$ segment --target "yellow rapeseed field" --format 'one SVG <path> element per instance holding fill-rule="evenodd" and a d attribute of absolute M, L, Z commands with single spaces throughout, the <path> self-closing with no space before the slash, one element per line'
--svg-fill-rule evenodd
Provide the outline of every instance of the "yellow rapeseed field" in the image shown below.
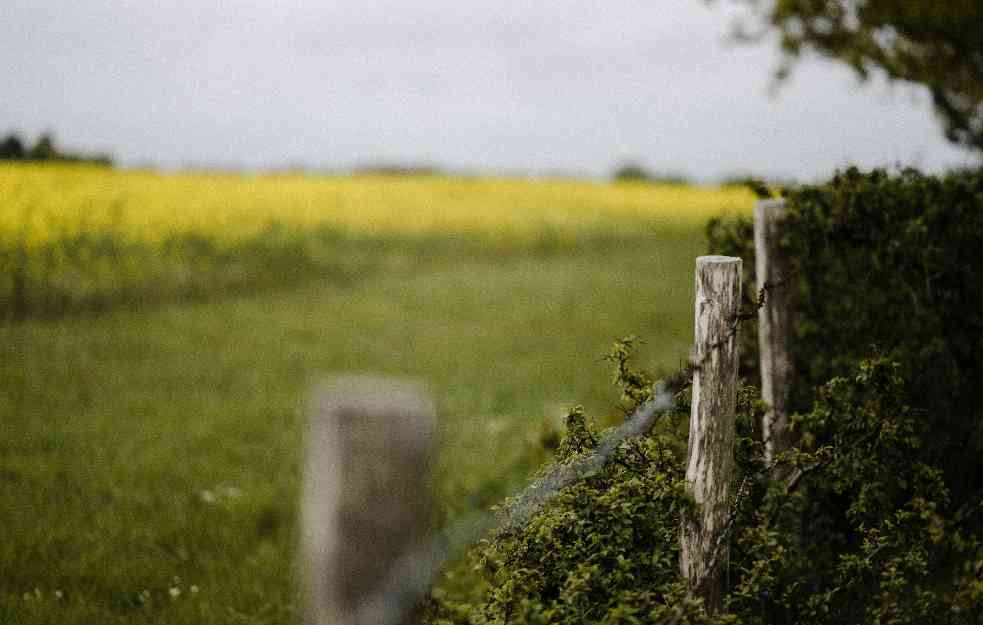
<path fill-rule="evenodd" d="M 411 257 L 428 258 L 439 248 L 499 254 L 527 250 L 571 249 L 587 243 L 681 231 L 693 234 L 713 215 L 749 211 L 754 198 L 742 188 L 698 188 L 679 185 L 615 184 L 583 181 L 431 176 L 249 175 L 123 171 L 88 165 L 0 163 L 0 316 L 26 317 L 38 313 L 60 313 L 87 307 L 101 308 L 113 302 L 135 302 L 287 282 L 314 273 L 355 278 L 375 267 Z"/>
<path fill-rule="evenodd" d="M 676 185 L 614 184 L 582 181 L 420 176 L 372 176 L 244 175 L 187 173 L 163 174 L 146 171 L 119 171 L 84 165 L 0 164 L 0 234 L 5 241 L 16 235 L 30 246 L 82 230 L 112 232 L 130 241 L 153 243 L 173 234 L 193 232 L 218 241 L 233 242 L 253 237 L 273 221 L 294 229 L 325 225 L 360 235 L 474 234 L 528 238 L 545 231 L 564 237 L 587 231 L 634 232 L 642 226 L 693 226 L 720 212 L 749 211 L 753 197 L 740 188 L 701 188 Z"/>

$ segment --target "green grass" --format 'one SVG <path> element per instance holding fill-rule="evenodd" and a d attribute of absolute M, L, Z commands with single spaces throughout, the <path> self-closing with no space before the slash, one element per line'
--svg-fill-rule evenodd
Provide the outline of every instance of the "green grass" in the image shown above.
<path fill-rule="evenodd" d="M 617 397 L 604 356 L 613 338 L 632 332 L 644 338 L 638 364 L 655 371 L 674 370 L 686 353 L 691 334 L 693 259 L 705 249 L 698 232 L 628 240 L 604 246 L 507 256 L 458 254 L 390 267 L 343 283 L 325 280 L 271 290 L 98 315 L 27 321 L 0 327 L 0 623 L 288 623 L 297 621 L 298 600 L 295 568 L 298 478 L 306 392 L 318 378 L 337 372 L 361 371 L 416 377 L 427 383 L 439 406 L 441 443 L 436 472 L 440 518 L 452 518 L 473 507 L 488 506 L 516 488 L 545 455 L 537 439 L 545 421 L 559 423 L 563 409 L 579 403 L 601 419 L 614 418 Z"/>

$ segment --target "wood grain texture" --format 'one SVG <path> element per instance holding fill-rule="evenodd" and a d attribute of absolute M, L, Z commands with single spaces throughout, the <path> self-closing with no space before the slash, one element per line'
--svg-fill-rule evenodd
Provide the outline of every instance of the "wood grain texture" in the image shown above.
<path fill-rule="evenodd" d="M 776 456 L 790 447 L 793 442 L 788 420 L 790 389 L 793 370 L 789 347 L 791 328 L 790 299 L 788 289 L 790 275 L 789 260 L 780 247 L 781 228 L 787 209 L 785 199 L 758 201 L 754 211 L 754 231 L 756 262 L 755 270 L 759 290 L 765 288 L 765 299 L 758 311 L 758 333 L 762 399 L 769 408 L 762 419 L 762 433 L 765 444 L 765 459 L 770 465 Z"/>
<path fill-rule="evenodd" d="M 708 612 L 715 613 L 722 607 L 721 564 L 726 561 L 727 547 L 718 540 L 727 523 L 729 510 L 729 486 L 733 472 L 733 454 L 737 384 L 738 350 L 736 331 L 741 295 L 741 259 L 721 256 L 704 256 L 697 259 L 696 274 L 694 372 L 686 476 L 689 489 L 699 507 L 695 517 L 684 520 L 681 530 L 680 572 L 688 581 L 692 593 L 703 598 Z"/>

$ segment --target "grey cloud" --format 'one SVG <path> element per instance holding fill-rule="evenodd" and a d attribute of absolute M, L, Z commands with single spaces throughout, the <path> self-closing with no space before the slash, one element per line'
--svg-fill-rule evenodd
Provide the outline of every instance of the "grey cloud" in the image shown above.
<path fill-rule="evenodd" d="M 187 0 L 183 2 L 6 0 L 0 11 L 0 52 L 4 96 L 0 101 L 0 125 L 36 132 L 49 127 L 73 147 L 109 149 L 128 163 L 236 163 L 253 168 L 303 162 L 313 166 L 342 167 L 374 159 L 421 160 L 453 167 L 491 170 L 576 170 L 602 176 L 623 158 L 635 158 L 657 168 L 686 172 L 705 179 L 736 171 L 818 177 L 847 162 L 873 165 L 906 162 L 937 169 L 969 158 L 946 143 L 919 90 L 875 84 L 861 88 L 846 69 L 810 59 L 776 97 L 769 96 L 770 74 L 778 62 L 773 47 L 736 47 L 723 41 L 734 13 L 722 6 L 708 8 L 700 0 L 517 3 L 384 0 L 376 2 L 280 0 L 276 2 Z"/>

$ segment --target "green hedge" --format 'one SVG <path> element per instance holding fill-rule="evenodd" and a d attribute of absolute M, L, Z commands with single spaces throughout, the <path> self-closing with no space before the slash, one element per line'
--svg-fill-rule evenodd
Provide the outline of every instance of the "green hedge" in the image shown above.
<path fill-rule="evenodd" d="M 791 259 L 793 275 L 789 287 L 794 307 L 793 354 L 796 372 L 795 404 L 807 409 L 814 388 L 834 376 L 846 373 L 861 358 L 888 357 L 903 364 L 915 406 L 925 411 L 930 433 L 925 442 L 942 466 L 956 498 L 966 498 L 983 489 L 983 404 L 980 395 L 983 374 L 983 172 L 961 172 L 942 177 L 927 176 L 910 169 L 893 176 L 881 170 L 865 173 L 850 168 L 823 185 L 800 188 L 788 193 L 789 211 L 782 242 Z M 711 251 L 741 256 L 744 260 L 746 297 L 755 295 L 753 236 L 748 219 L 734 223 L 712 222 L 709 229 Z M 753 380 L 757 374 L 757 345 L 750 327 L 742 347 L 746 375 Z"/>
<path fill-rule="evenodd" d="M 778 480 L 764 467 L 759 423 L 763 408 L 751 386 L 739 393 L 735 479 L 723 615 L 710 616 L 687 593 L 678 573 L 678 527 L 695 504 L 686 495 L 683 476 L 688 390 L 679 390 L 676 409 L 645 436 L 622 444 L 604 469 L 561 492 L 524 527 L 496 533 L 470 554 L 484 591 L 476 597 L 456 598 L 437 591 L 429 607 L 430 624 L 504 624 L 779 623 L 980 623 L 983 615 L 983 502 L 980 442 L 981 404 L 973 395 L 983 372 L 974 358 L 982 342 L 983 176 L 967 172 L 934 179 L 909 170 L 894 176 L 878 171 L 865 174 L 851 168 L 824 185 L 800 189 L 788 195 L 791 207 L 784 244 L 795 259 L 790 289 L 796 305 L 794 354 L 798 376 L 793 424 L 801 443 L 779 459 L 787 466 Z M 650 376 L 629 366 L 631 339 L 617 342 L 611 354 L 627 411 L 645 401 L 653 384 Z M 567 431 L 556 451 L 555 463 L 567 463 L 595 450 L 604 436 L 576 409 L 567 419 Z M 750 225 L 746 222 L 711 225 L 712 252 L 741 255 L 749 272 L 754 267 Z M 757 368 L 753 332 L 744 332 L 747 379 L 753 379 Z M 753 275 L 747 276 L 748 307 L 754 304 Z"/>

